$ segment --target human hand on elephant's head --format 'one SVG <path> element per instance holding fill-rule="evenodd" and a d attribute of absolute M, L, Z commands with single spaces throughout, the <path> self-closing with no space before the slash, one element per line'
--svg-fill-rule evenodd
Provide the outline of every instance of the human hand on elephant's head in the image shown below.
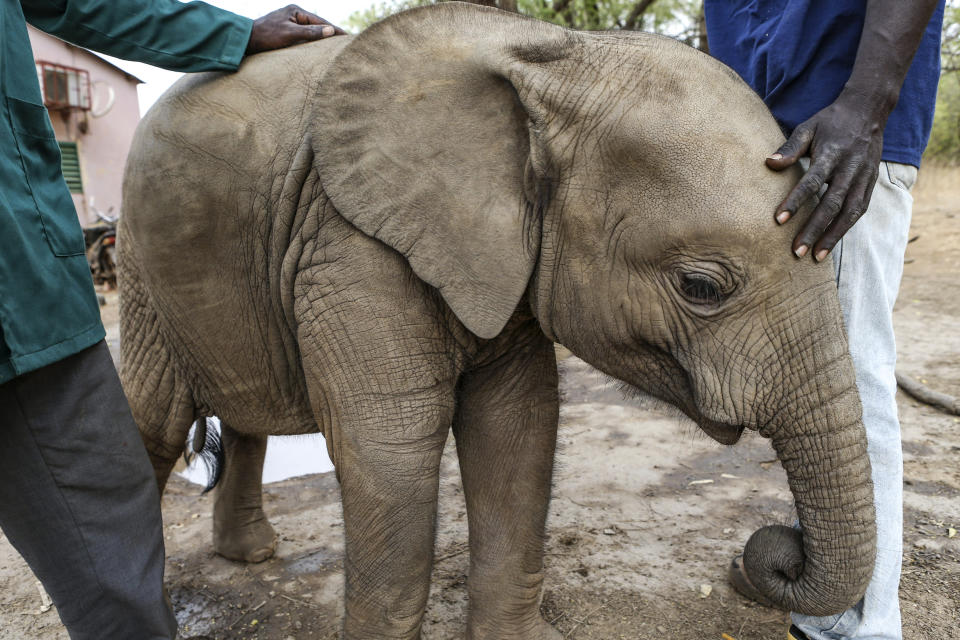
<path fill-rule="evenodd" d="M 888 117 L 898 102 L 899 94 L 918 47 L 928 28 L 939 0 L 919 0 L 915 2 L 899 2 L 895 0 L 877 0 L 868 3 L 854 65 L 843 91 L 835 101 L 795 129 L 787 142 L 766 161 L 770 168 L 780 170 L 795 164 L 801 156 L 810 155 L 811 163 L 807 172 L 777 211 L 777 221 L 782 224 L 797 211 L 799 206 L 817 194 L 825 184 L 829 185 L 812 214 L 794 239 L 793 251 L 800 258 L 811 251 L 816 261 L 822 261 L 841 238 L 867 210 L 878 174 L 883 145 L 883 133 Z"/>
<path fill-rule="evenodd" d="M 288 6 L 274 11 L 254 21 L 246 53 L 250 54 L 283 48 L 337 35 L 346 35 L 345 31 L 323 19 L 295 5 Z"/>
<path fill-rule="evenodd" d="M 767 166 L 778 171 L 793 166 L 803 156 L 810 155 L 809 169 L 776 211 L 777 223 L 784 224 L 804 203 L 818 195 L 826 183 L 827 187 L 816 207 L 794 239 L 792 248 L 797 257 L 802 258 L 812 249 L 816 261 L 823 261 L 841 238 L 867 210 L 878 174 L 886 115 L 869 108 L 866 101 L 842 95 L 836 101 L 796 127 L 788 140 L 773 154 L 767 158 Z"/>

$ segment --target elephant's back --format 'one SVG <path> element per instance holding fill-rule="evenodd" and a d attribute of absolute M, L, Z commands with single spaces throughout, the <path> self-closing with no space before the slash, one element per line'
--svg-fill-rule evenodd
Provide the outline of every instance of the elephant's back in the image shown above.
<path fill-rule="evenodd" d="M 342 37 L 250 57 L 235 74 L 208 73 L 185 76 L 164 95 L 140 123 L 128 159 L 124 182 L 121 258 L 125 265 L 135 264 L 144 303 L 157 317 L 158 327 L 179 363 L 190 362 L 185 375 L 209 391 L 198 401 L 242 429 L 241 421 L 262 419 L 274 423 L 274 431 L 295 432 L 310 418 L 299 372 L 284 322 L 276 310 L 276 284 L 269 238 L 282 236 L 272 209 L 308 124 L 309 100 L 317 93 L 324 69 L 349 38 Z"/>
<path fill-rule="evenodd" d="M 248 57 L 235 73 L 210 72 L 186 75 L 173 85 L 147 113 L 138 126 L 127 161 L 124 178 L 124 215 L 134 237 L 147 247 L 189 234 L 191 239 L 206 231 L 222 235 L 230 226 L 217 211 L 228 202 L 237 202 L 233 215 L 258 212 L 252 205 L 260 193 L 269 191 L 277 174 L 282 176 L 309 128 L 310 102 L 321 92 L 320 81 L 329 63 L 351 38 L 339 37 Z"/>
<path fill-rule="evenodd" d="M 266 262 L 262 237 L 275 233 L 273 215 L 287 173 L 309 128 L 310 101 L 320 90 L 320 80 L 327 66 L 350 37 L 339 37 L 248 57 L 235 74 L 215 72 L 187 75 L 170 88 L 147 113 L 137 129 L 127 161 L 123 189 L 123 221 L 129 246 L 123 249 L 138 261 L 145 275 L 148 289 L 170 297 L 171 305 L 205 308 L 211 287 L 204 285 L 214 274 L 226 281 L 247 266 Z"/>

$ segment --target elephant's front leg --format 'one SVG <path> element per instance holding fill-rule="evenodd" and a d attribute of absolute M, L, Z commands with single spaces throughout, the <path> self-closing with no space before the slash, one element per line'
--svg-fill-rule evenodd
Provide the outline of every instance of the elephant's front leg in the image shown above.
<path fill-rule="evenodd" d="M 463 376 L 458 412 L 454 424 L 468 514 L 471 561 L 469 583 L 468 640 L 502 640 L 512 638 L 530 640 L 560 639 L 560 634 L 542 618 L 539 611 L 543 576 L 543 541 L 550 491 L 558 418 L 557 368 L 552 344 L 543 335 L 532 335 L 512 356 Z"/>
<path fill-rule="evenodd" d="M 341 484 L 346 542 L 344 639 L 349 640 L 398 639 L 413 640 L 419 638 L 423 615 L 427 602 L 433 558 L 440 460 L 452 420 L 453 390 L 452 385 L 444 393 L 375 395 L 351 399 L 351 414 L 340 417 L 336 430 L 335 461 Z"/>
<path fill-rule="evenodd" d="M 268 559 L 273 555 L 276 547 L 276 535 L 262 508 L 262 472 L 267 443 L 267 436 L 251 436 L 239 433 L 226 424 L 221 423 L 221 434 L 225 455 L 225 468 L 217 490 L 214 511 L 214 548 L 217 553 L 229 559 L 255 563 Z"/>

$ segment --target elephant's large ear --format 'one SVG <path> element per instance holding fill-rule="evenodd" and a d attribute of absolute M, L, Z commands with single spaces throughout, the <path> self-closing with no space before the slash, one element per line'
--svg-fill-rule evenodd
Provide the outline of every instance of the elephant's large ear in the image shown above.
<path fill-rule="evenodd" d="M 578 36 L 558 27 L 489 8 L 453 2 L 409 11 L 384 20 L 356 37 L 336 58 L 320 86 L 313 141 L 323 187 L 339 213 L 361 230 L 404 254 L 416 275 L 437 289 L 464 325 L 478 336 L 489 339 L 500 332 L 525 291 L 539 252 L 540 220 L 531 214 L 524 195 L 524 171 L 538 142 L 532 132 L 543 117 L 529 102 L 530 87 L 516 86 L 525 69 L 563 58 Z M 536 148 L 531 165 L 541 163 Z"/>

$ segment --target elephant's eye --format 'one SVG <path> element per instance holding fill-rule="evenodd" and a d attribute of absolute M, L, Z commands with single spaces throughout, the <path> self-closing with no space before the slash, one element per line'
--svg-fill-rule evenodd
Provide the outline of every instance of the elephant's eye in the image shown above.
<path fill-rule="evenodd" d="M 686 298 L 692 302 L 699 304 L 719 304 L 724 297 L 718 285 L 713 279 L 708 276 L 697 274 L 684 274 L 681 278 L 680 288 Z"/>

